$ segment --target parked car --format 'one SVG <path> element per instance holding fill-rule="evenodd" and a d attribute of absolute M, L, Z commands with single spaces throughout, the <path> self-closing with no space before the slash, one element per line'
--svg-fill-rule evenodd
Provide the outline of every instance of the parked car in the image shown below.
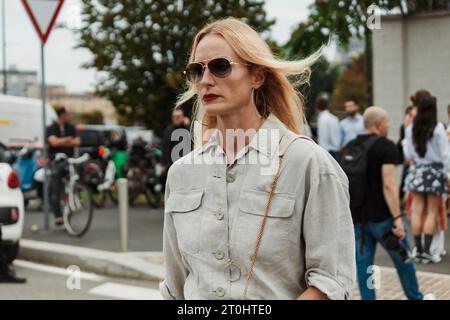
<path fill-rule="evenodd" d="M 99 159 L 98 151 L 100 146 L 109 146 L 111 139 L 111 132 L 117 131 L 121 133 L 121 149 L 126 150 L 127 146 L 127 139 L 125 130 L 123 127 L 116 125 L 78 125 L 76 128 L 79 136 L 81 140 L 81 145 L 79 148 L 79 154 L 80 156 L 85 153 L 89 153 L 92 159 Z"/>
<path fill-rule="evenodd" d="M 2 245 L 5 251 L 7 258 L 7 262 L 10 263 L 16 258 L 19 250 L 19 242 L 21 238 L 23 230 L 25 214 L 24 207 L 24 200 L 22 192 L 20 189 L 20 180 L 17 173 L 11 168 L 11 152 L 7 150 L 6 146 L 0 143 L 0 222 L 2 230 Z"/>

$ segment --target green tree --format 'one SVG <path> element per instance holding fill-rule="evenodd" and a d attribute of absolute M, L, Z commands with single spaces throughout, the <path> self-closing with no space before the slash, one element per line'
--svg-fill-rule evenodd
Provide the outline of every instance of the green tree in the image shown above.
<path fill-rule="evenodd" d="M 347 48 L 353 36 L 365 40 L 365 88 L 366 104 L 372 104 L 372 54 L 371 39 L 372 33 L 371 29 L 367 27 L 367 23 L 374 17 L 374 14 L 388 14 L 400 11 L 402 15 L 411 15 L 426 11 L 439 10 L 448 8 L 450 0 L 316 0 L 310 7 L 310 14 L 307 22 L 301 22 L 293 33 L 291 39 L 288 44 L 290 49 L 294 52 L 300 52 L 306 55 L 318 49 L 322 44 L 326 44 L 331 39 L 335 39 L 340 47 Z M 376 6 L 378 11 L 374 10 L 373 4 Z"/>
<path fill-rule="evenodd" d="M 351 63 L 346 66 L 345 70 L 341 73 L 336 81 L 333 93 L 332 100 L 333 110 L 342 113 L 345 111 L 344 104 L 348 99 L 354 99 L 363 110 L 366 107 L 365 102 L 365 94 L 364 81 L 365 77 L 364 70 L 365 63 L 363 54 L 353 58 Z"/>
<path fill-rule="evenodd" d="M 169 110 L 173 107 L 177 96 L 183 89 L 185 82 L 182 72 L 187 61 L 192 40 L 198 30 L 206 23 L 215 19 L 230 16 L 237 17 L 250 24 L 259 32 L 267 31 L 275 21 L 267 19 L 263 1 L 251 0 L 214 1 L 210 0 L 156 0 L 146 1 L 124 0 L 120 1 L 100 0 L 83 0 L 82 17 L 84 27 L 78 32 L 79 38 L 78 47 L 87 48 L 93 55 L 93 59 L 84 67 L 96 69 L 103 76 L 97 84 L 97 92 L 111 100 L 117 111 L 119 119 L 128 124 L 142 122 L 160 134 L 167 123 L 170 117 Z"/>
<path fill-rule="evenodd" d="M 300 90 L 304 96 L 304 105 L 306 116 L 309 121 L 314 114 L 314 102 L 320 94 L 326 93 L 330 96 L 332 95 L 335 83 L 339 75 L 339 67 L 331 65 L 326 59 L 325 57 L 321 57 L 312 67 L 312 71 L 310 80 L 308 85 L 303 85 Z"/>

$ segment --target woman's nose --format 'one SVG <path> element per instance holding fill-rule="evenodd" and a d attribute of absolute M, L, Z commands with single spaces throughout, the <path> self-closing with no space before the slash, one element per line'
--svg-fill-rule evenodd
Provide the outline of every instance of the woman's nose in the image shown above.
<path fill-rule="evenodd" d="M 207 67 L 204 70 L 203 75 L 199 83 L 200 84 L 206 85 L 210 85 L 214 84 L 214 78 L 213 76 Z"/>

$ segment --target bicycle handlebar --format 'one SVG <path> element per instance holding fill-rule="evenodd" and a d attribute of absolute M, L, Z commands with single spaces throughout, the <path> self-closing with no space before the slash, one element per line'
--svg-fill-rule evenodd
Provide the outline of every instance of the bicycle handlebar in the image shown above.
<path fill-rule="evenodd" d="M 68 158 L 67 160 L 69 164 L 73 164 L 76 165 L 81 164 L 89 160 L 90 158 L 89 154 L 87 153 L 86 153 L 82 156 L 78 158 Z"/>

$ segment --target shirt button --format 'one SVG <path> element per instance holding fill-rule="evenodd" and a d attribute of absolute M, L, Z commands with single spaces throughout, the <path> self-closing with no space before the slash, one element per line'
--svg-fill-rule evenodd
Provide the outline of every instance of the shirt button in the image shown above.
<path fill-rule="evenodd" d="M 233 174 L 229 173 L 228 173 L 226 177 L 226 181 L 229 183 L 233 183 L 235 180 L 235 176 Z"/>
<path fill-rule="evenodd" d="M 214 291 L 217 297 L 224 297 L 225 295 L 225 290 L 221 287 L 218 288 Z"/>
<path fill-rule="evenodd" d="M 217 260 L 223 260 L 225 256 L 224 252 L 220 251 L 216 252 L 214 254 Z"/>
<path fill-rule="evenodd" d="M 216 213 L 216 217 L 219 221 L 223 220 L 224 216 L 225 215 L 221 212 L 217 212 L 219 213 Z"/>

